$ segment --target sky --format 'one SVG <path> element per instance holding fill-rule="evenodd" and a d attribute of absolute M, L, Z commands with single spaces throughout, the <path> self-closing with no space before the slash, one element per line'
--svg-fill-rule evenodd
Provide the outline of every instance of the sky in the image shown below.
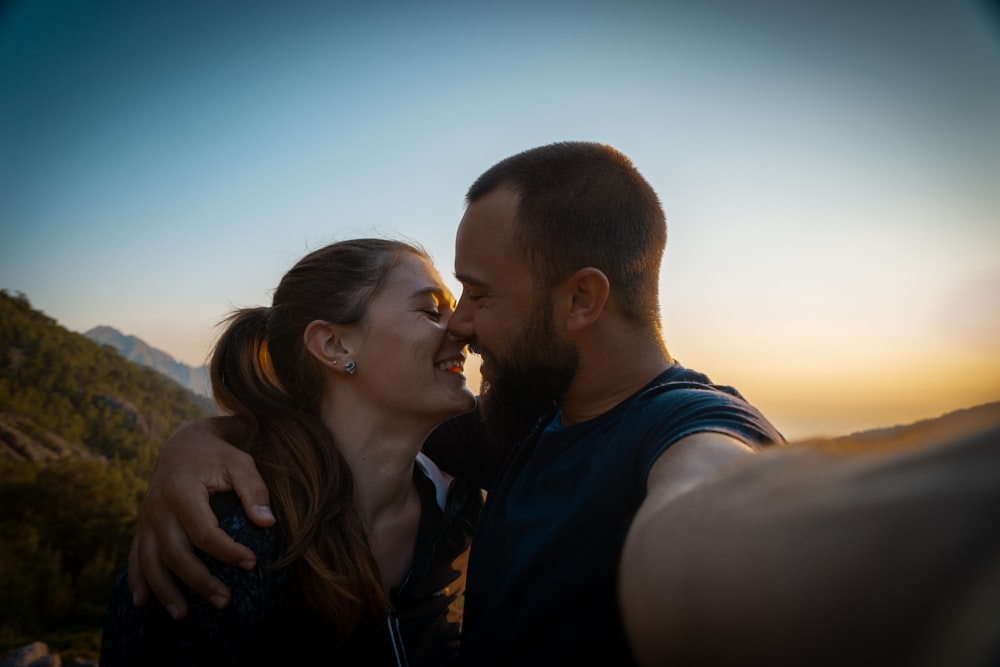
<path fill-rule="evenodd" d="M 1000 8 L 982 0 L 658 1 L 342 3 L 192 0 L 10 0 L 0 5 L 0 288 L 25 295 L 34 307 L 74 332 L 108 324 L 194 366 L 205 363 L 220 320 L 233 308 L 267 304 L 281 275 L 306 252 L 326 243 L 355 236 L 392 236 L 424 244 L 453 290 L 454 234 L 471 181 L 497 161 L 527 148 L 562 140 L 601 141 L 624 151 L 657 191 L 668 218 L 668 243 L 659 283 L 666 346 L 677 360 L 739 390 L 793 440 L 901 424 L 1000 399 Z"/>

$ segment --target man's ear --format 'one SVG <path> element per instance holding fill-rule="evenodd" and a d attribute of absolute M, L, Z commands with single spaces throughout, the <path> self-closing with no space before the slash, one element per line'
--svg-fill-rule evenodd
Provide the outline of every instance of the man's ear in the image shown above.
<path fill-rule="evenodd" d="M 567 330 L 577 331 L 591 324 L 599 318 L 609 298 L 610 284 L 606 275 L 598 269 L 591 267 L 586 267 L 576 271 L 569 277 L 556 286 L 556 302 L 562 310 L 561 314 Z"/>
<path fill-rule="evenodd" d="M 319 362 L 325 365 L 343 368 L 344 361 L 349 357 L 349 351 L 345 344 L 340 326 L 321 320 L 313 320 L 306 328 L 303 334 L 303 341 L 306 348 Z"/>

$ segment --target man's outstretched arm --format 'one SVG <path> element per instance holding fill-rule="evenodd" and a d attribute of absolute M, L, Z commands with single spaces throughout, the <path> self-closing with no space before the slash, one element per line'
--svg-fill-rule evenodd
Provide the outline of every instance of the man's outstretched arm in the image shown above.
<path fill-rule="evenodd" d="M 250 569 L 255 566 L 255 557 L 251 550 L 233 540 L 221 530 L 209 503 L 210 494 L 232 490 L 237 493 L 250 519 L 261 526 L 273 525 L 274 518 L 270 510 L 268 491 L 251 457 L 230 443 L 239 441 L 246 431 L 237 417 L 214 417 L 192 422 L 178 429 L 163 446 L 141 507 L 128 559 L 129 582 L 135 604 L 146 604 L 151 591 L 175 619 L 183 618 L 188 612 L 187 602 L 175 583 L 174 574 L 199 594 L 220 607 L 227 605 L 231 595 L 221 581 L 211 575 L 194 549 L 201 550 L 224 563 Z"/>
<path fill-rule="evenodd" d="M 736 462 L 678 495 L 651 495 L 631 526 L 621 559 L 620 596 L 626 631 L 640 665 L 683 664 L 938 665 L 980 667 L 1000 655 L 1000 536 L 994 525 L 1000 513 L 1000 425 L 920 444 L 845 451 L 796 445 L 773 448 Z"/>

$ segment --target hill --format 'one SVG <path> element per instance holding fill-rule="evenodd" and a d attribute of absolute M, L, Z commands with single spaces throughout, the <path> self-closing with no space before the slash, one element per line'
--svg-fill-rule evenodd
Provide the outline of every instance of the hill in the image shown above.
<path fill-rule="evenodd" d="M 954 411 L 909 424 L 866 430 L 839 437 L 810 439 L 791 443 L 797 446 L 824 448 L 843 451 L 866 450 L 878 450 L 917 447 L 978 431 L 1000 423 L 1000 401 Z"/>

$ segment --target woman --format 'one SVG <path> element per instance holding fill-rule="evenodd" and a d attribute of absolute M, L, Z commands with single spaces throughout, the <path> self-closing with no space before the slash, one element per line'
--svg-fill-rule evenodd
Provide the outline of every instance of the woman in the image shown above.
<path fill-rule="evenodd" d="M 119 576 L 108 612 L 102 643 L 101 665 L 286 664 L 315 657 L 328 664 L 446 665 L 457 661 L 465 562 L 473 528 L 483 501 L 482 492 L 442 473 L 419 449 L 434 426 L 476 406 L 463 374 L 464 346 L 446 333 L 455 301 L 424 251 L 404 243 L 380 238 L 337 242 L 306 255 L 280 280 L 271 307 L 239 310 L 231 315 L 210 359 L 214 400 L 248 429 L 244 447 L 260 468 L 271 491 L 277 524 L 263 529 L 250 522 L 233 493 L 212 498 L 222 529 L 254 550 L 258 566 L 248 571 L 205 558 L 207 567 L 232 590 L 232 602 L 221 610 L 191 593 L 187 618 L 176 622 L 159 605 L 133 606 L 125 571 Z"/>

